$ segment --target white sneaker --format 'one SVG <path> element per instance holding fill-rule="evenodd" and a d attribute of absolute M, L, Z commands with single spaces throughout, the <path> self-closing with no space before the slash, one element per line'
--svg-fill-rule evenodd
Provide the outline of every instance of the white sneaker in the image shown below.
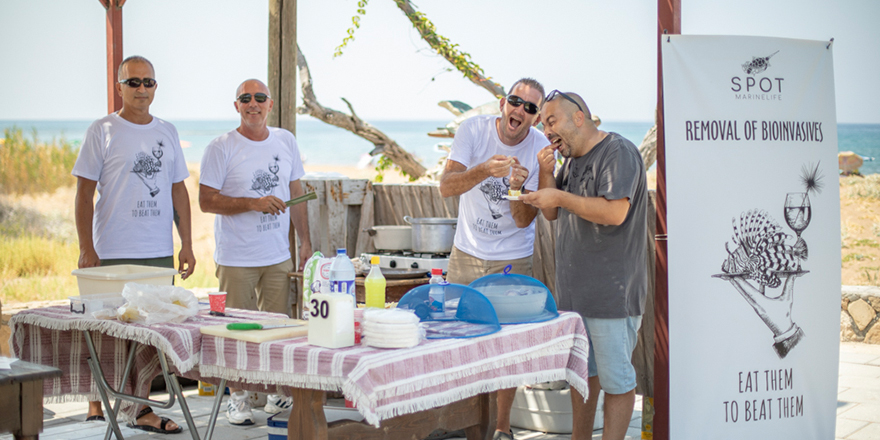
<path fill-rule="evenodd" d="M 292 397 L 287 397 L 280 395 L 273 394 L 269 394 L 267 397 L 267 402 L 264 408 L 265 412 L 272 414 L 276 414 L 281 412 L 292 407 L 293 402 Z"/>
<path fill-rule="evenodd" d="M 227 418 L 229 423 L 235 425 L 254 425 L 254 418 L 248 397 L 248 391 L 239 391 L 231 394 L 227 402 Z"/>

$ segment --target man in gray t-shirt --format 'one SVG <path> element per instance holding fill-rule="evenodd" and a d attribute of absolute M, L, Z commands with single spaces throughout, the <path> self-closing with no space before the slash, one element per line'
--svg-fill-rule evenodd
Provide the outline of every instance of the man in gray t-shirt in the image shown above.
<path fill-rule="evenodd" d="M 523 202 L 539 208 L 548 220 L 557 220 L 556 259 L 556 275 L 560 309 L 576 311 L 582 315 L 590 342 L 589 367 L 589 395 L 587 401 L 573 388 L 571 393 L 574 415 L 573 438 L 591 432 L 600 388 L 606 392 L 603 439 L 623 439 L 632 414 L 635 395 L 635 371 L 631 363 L 632 352 L 636 344 L 647 292 L 646 243 L 647 188 L 644 164 L 636 147 L 620 135 L 598 130 L 583 99 L 576 94 L 553 91 L 546 99 L 542 111 L 545 133 L 552 144 L 539 152 L 539 191 L 519 197 Z M 566 158 L 558 174 L 554 177 L 555 155 L 557 151 Z"/>

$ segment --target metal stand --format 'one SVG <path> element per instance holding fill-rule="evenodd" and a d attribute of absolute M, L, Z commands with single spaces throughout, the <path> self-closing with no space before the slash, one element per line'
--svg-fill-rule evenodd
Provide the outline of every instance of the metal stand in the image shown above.
<path fill-rule="evenodd" d="M 84 329 L 83 332 L 90 356 L 87 360 L 104 406 L 109 414 L 109 425 L 105 435 L 105 440 L 110 440 L 111 429 L 118 440 L 124 440 L 118 425 L 116 418 L 122 400 L 167 409 L 173 406 L 177 397 L 193 440 L 200 440 L 199 436 L 177 378 L 169 370 L 164 352 L 157 348 L 158 357 L 167 389 L 171 389 L 168 402 L 157 401 L 121 392 L 113 389 L 106 380 L 103 373 L 90 331 Z M 139 343 L 131 340 L 128 357 L 122 379 L 123 389 L 134 363 L 135 353 Z M 207 440 L 210 440 L 222 396 L 222 392 L 215 401 L 214 409 L 207 433 Z M 109 404 L 109 395 L 116 399 L 114 406 Z M 222 385 L 225 386 L 225 379 Z"/>

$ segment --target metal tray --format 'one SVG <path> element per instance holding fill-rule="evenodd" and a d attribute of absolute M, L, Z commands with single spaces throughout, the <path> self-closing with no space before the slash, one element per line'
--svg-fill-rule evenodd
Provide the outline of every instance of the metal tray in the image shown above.
<path fill-rule="evenodd" d="M 427 269 L 397 268 L 380 268 L 383 275 L 386 279 L 412 279 L 425 277 L 431 271 Z M 365 276 L 369 274 L 369 270 L 360 273 Z"/>

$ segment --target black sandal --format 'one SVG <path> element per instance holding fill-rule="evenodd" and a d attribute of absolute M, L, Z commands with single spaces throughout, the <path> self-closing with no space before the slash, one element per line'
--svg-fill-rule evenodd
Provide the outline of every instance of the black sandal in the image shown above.
<path fill-rule="evenodd" d="M 104 422 L 107 420 L 101 415 L 91 415 L 93 416 L 89 416 L 85 419 L 87 422 L 92 421 Z"/>
<path fill-rule="evenodd" d="M 153 432 L 165 434 L 173 434 L 182 432 L 182 427 L 178 426 L 175 430 L 167 430 L 166 427 L 171 420 L 169 418 L 160 416 L 160 429 L 149 425 L 138 425 L 130 422 L 127 426 L 134 429 L 142 430 L 148 432 Z M 153 412 L 152 407 L 145 407 L 136 415 L 135 422 L 142 417 Z"/>

